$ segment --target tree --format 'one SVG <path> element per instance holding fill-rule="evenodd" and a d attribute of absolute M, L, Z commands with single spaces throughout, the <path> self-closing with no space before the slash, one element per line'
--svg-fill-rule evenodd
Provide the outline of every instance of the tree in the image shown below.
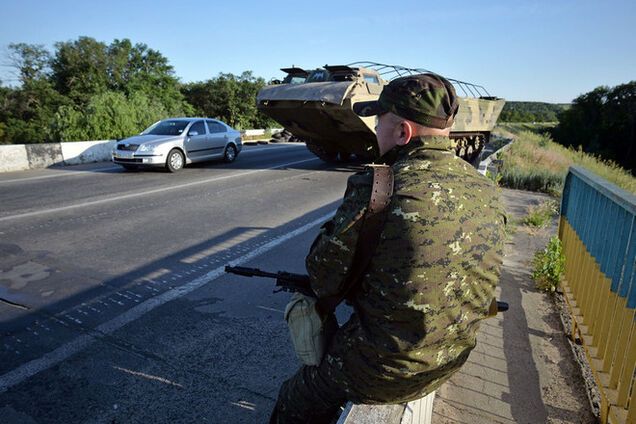
<path fill-rule="evenodd" d="M 47 78 L 51 59 L 50 53 L 45 49 L 43 45 L 35 45 L 23 43 L 12 43 L 8 45 L 9 51 L 9 62 L 18 72 L 19 78 L 22 84 L 28 84 L 33 82 L 42 80 Z"/>
<path fill-rule="evenodd" d="M 557 142 L 566 146 L 581 147 L 585 152 L 599 155 L 603 158 L 616 162 L 634 173 L 636 169 L 636 80 L 612 88 L 601 86 L 576 98 L 573 102 L 571 108 L 562 112 L 559 116 L 559 124 L 554 129 L 552 135 Z"/>
<path fill-rule="evenodd" d="M 171 116 L 191 115 L 194 109 L 185 101 L 180 84 L 166 58 L 144 44 L 132 44 L 129 39 L 115 40 L 109 45 L 89 37 L 81 37 L 74 41 L 56 43 L 53 56 L 43 46 L 20 43 L 10 45 L 10 60 L 20 77 L 21 84 L 19 88 L 5 90 L 0 98 L 0 142 L 18 143 L 105 138 L 116 138 L 133 134 L 140 131 L 155 120 Z"/>
<path fill-rule="evenodd" d="M 114 40 L 108 48 L 109 62 L 108 70 L 110 90 L 123 92 L 130 96 L 134 93 L 143 93 L 149 98 L 158 101 L 171 115 L 190 114 L 193 110 L 185 101 L 184 97 L 180 90 L 181 86 L 178 80 L 174 75 L 174 71 L 168 60 L 157 51 L 149 48 L 144 44 L 139 43 L 134 45 L 127 39 L 122 40 Z"/>
<path fill-rule="evenodd" d="M 265 79 L 254 77 L 251 71 L 245 71 L 239 77 L 229 73 L 221 73 L 215 78 L 202 82 L 188 84 L 183 88 L 183 92 L 188 102 L 193 105 L 201 115 L 213 117 L 223 120 L 232 126 L 239 129 L 252 128 L 266 128 L 272 125 L 273 121 L 260 113 L 256 107 L 256 94 L 265 84 Z"/>
<path fill-rule="evenodd" d="M 9 59 L 19 76 L 22 85 L 15 89 L 3 88 L 2 101 L 0 105 L 0 122 L 2 126 L 2 133 L 0 140 L 4 143 L 29 143 L 46 141 L 50 140 L 49 125 L 58 107 L 69 101 L 58 93 L 49 80 L 51 55 L 41 46 L 20 43 L 9 45 Z"/>
<path fill-rule="evenodd" d="M 566 106 L 561 104 L 554 104 L 538 102 L 514 102 L 510 101 L 505 104 L 499 119 L 500 122 L 557 122 L 557 114 L 563 110 Z"/>
<path fill-rule="evenodd" d="M 52 69 L 51 77 L 55 88 L 61 94 L 67 96 L 77 105 L 85 104 L 94 95 L 108 90 L 108 69 L 109 63 L 108 48 L 105 44 L 90 37 L 79 37 L 77 41 L 59 42 L 55 44 L 56 51 L 51 65 Z"/>

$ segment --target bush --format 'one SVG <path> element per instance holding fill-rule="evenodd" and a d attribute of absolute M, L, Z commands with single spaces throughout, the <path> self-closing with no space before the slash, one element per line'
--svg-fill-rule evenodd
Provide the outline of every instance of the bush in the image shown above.
<path fill-rule="evenodd" d="M 169 114 L 160 103 L 154 102 L 142 93 L 134 93 L 128 98 L 122 93 L 109 91 L 92 97 L 84 111 L 72 106 L 64 106 L 59 109 L 52 128 L 53 138 L 59 141 L 67 141 L 113 139 L 120 139 L 137 134 L 153 123 L 161 119 L 169 117 Z"/>
<path fill-rule="evenodd" d="M 559 212 L 559 206 L 557 202 L 553 201 L 548 201 L 539 205 L 530 207 L 528 215 L 523 220 L 524 225 L 540 228 L 544 228 L 551 222 L 553 217 L 557 216 Z"/>
<path fill-rule="evenodd" d="M 554 236 L 549 241 L 545 249 L 536 253 L 533 260 L 533 269 L 532 277 L 536 284 L 536 286 L 539 290 L 552 293 L 558 289 L 564 273 L 565 265 L 565 257 L 562 251 L 562 246 L 558 237 Z"/>

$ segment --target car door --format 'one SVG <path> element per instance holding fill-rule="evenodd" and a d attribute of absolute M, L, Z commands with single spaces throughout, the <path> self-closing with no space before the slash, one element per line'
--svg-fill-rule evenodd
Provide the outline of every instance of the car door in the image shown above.
<path fill-rule="evenodd" d="M 216 121 L 212 120 L 206 120 L 208 127 L 209 132 L 208 137 L 210 147 L 214 155 L 222 155 L 224 151 L 227 140 L 227 128 L 222 124 Z"/>
<path fill-rule="evenodd" d="M 201 159 L 202 156 L 209 154 L 209 149 L 205 125 L 203 120 L 199 120 L 194 122 L 190 127 L 186 136 L 185 145 L 186 151 L 189 158 L 194 161 Z"/>

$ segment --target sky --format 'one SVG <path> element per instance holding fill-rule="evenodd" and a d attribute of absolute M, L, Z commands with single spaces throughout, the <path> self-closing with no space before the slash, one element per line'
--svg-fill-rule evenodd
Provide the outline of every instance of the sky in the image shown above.
<path fill-rule="evenodd" d="M 83 0 L 0 0 L 0 78 L 6 85 L 14 82 L 7 56 L 9 43 L 41 44 L 53 52 L 55 42 L 76 40 L 79 36 L 88 36 L 109 44 L 115 39 L 129 38 L 133 43 L 143 43 L 163 54 L 174 68 L 175 74 L 183 83 L 210 79 L 222 72 L 238 74 L 248 70 L 267 80 L 284 76 L 278 69 L 294 65 L 308 69 L 326 65 L 345 64 L 363 60 L 430 70 L 449 77 L 482 85 L 493 95 L 509 100 L 565 103 L 601 85 L 612 86 L 636 80 L 636 0 L 589 1 L 585 0 L 469 1 L 459 0 L 452 2 L 366 0 L 362 1 L 219 1 L 113 0 L 105 1 Z"/>

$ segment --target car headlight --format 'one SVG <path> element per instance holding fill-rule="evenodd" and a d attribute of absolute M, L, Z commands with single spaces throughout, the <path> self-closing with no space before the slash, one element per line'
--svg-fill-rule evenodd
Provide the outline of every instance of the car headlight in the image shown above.
<path fill-rule="evenodd" d="M 150 152 L 154 151 L 157 147 L 156 145 L 142 145 L 144 144 L 140 145 L 137 151 L 138 152 Z"/>

